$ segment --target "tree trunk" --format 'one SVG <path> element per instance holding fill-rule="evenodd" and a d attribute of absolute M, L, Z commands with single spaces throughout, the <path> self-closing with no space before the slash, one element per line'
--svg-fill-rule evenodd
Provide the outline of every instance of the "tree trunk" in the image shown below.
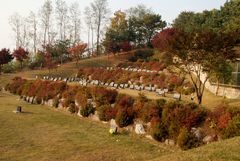
<path fill-rule="evenodd" d="M 99 48 L 100 34 L 101 20 L 100 14 L 99 16 L 97 30 L 97 55 L 99 55 Z"/>
<path fill-rule="evenodd" d="M 20 68 L 22 71 L 23 67 L 23 61 L 20 61 Z"/>
<path fill-rule="evenodd" d="M 198 100 L 198 104 L 201 105 L 202 103 L 202 95 L 201 94 L 197 96 Z"/>
<path fill-rule="evenodd" d="M 0 76 L 2 73 L 2 63 L 0 66 Z"/>
<path fill-rule="evenodd" d="M 215 95 L 216 93 L 216 97 L 218 94 L 219 88 L 219 84 L 220 84 L 218 79 L 217 83 L 217 87 Z"/>
<path fill-rule="evenodd" d="M 46 41 L 47 29 L 45 25 L 44 34 L 44 40 L 43 43 L 45 49 L 46 46 Z"/>

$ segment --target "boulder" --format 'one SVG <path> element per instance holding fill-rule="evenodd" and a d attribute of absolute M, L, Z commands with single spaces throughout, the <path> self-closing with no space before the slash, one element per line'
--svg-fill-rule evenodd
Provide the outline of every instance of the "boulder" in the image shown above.
<path fill-rule="evenodd" d="M 135 126 L 135 130 L 136 134 L 142 135 L 146 134 L 145 130 L 142 124 L 136 124 Z"/>
<path fill-rule="evenodd" d="M 175 145 L 175 141 L 170 139 L 166 139 L 165 142 L 166 145 L 173 146 Z"/>
<path fill-rule="evenodd" d="M 191 131 L 198 139 L 198 140 L 202 140 L 204 136 L 204 135 L 201 129 L 199 128 L 192 128 Z"/>
<path fill-rule="evenodd" d="M 152 136 L 150 135 L 146 135 L 145 137 L 151 140 L 154 140 Z"/>
<path fill-rule="evenodd" d="M 53 107 L 53 99 L 49 99 L 47 102 L 47 105 L 51 107 Z"/>
<path fill-rule="evenodd" d="M 208 135 L 203 138 L 203 143 L 208 144 L 214 141 L 216 141 L 216 136 L 212 135 Z"/>
<path fill-rule="evenodd" d="M 110 131 L 112 134 L 117 133 L 118 127 L 118 125 L 117 125 L 115 120 L 113 119 L 111 119 L 110 124 Z"/>

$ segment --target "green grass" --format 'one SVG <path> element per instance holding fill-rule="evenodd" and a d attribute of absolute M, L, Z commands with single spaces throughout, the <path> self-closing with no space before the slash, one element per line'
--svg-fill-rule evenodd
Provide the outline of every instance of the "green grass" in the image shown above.
<path fill-rule="evenodd" d="M 121 160 L 125 161 L 134 160 L 177 161 L 236 161 L 240 159 L 240 137 L 235 138 L 214 143 L 187 151 L 182 151 L 176 147 L 169 147 L 162 144 L 133 134 L 124 134 L 113 136 L 111 136 L 108 132 L 109 125 L 83 118 L 50 108 L 40 105 L 31 105 L 21 101 L 19 101 L 17 96 L 13 96 L 9 94 L 4 94 L 0 93 L 0 120 L 1 124 L 0 129 L 0 160 L 8 160 L 12 161 L 16 160 L 20 161 L 37 160 L 49 160 L 53 161 L 58 160 L 91 160 L 95 161 L 100 160 Z M 16 114 L 12 112 L 19 105 L 23 106 L 23 113 L 19 114 Z"/>
<path fill-rule="evenodd" d="M 18 100 L 16 96 L 5 94 L 1 94 L 0 101 L 0 120 L 1 124 L 0 129 L 0 160 L 16 160 L 20 161 L 35 160 L 106 160 L 147 160 L 155 158 L 159 156 L 168 154 L 173 152 L 170 148 L 166 148 L 160 144 L 131 134 L 129 135 L 123 135 L 111 136 L 108 132 L 109 125 L 87 119 L 82 119 L 76 116 L 73 116 L 67 113 L 58 111 L 39 105 L 30 105 Z M 11 112 L 15 110 L 17 105 L 22 105 L 24 113 L 18 114 Z"/>
<path fill-rule="evenodd" d="M 193 149 L 186 151 L 179 151 L 173 154 L 166 155 L 153 159 L 155 161 L 203 161 L 239 161 L 240 159 L 240 153 L 239 155 L 240 147 L 240 137 L 236 137 L 234 138 L 217 142 L 206 145 L 199 148 Z"/>

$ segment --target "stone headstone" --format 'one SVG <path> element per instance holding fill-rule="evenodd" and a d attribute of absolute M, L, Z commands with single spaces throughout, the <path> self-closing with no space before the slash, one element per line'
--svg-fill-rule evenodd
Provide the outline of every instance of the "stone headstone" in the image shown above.
<path fill-rule="evenodd" d="M 151 91 L 155 91 L 157 89 L 155 87 L 151 87 Z"/>
<path fill-rule="evenodd" d="M 124 84 L 120 84 L 120 88 L 124 88 Z"/>
<path fill-rule="evenodd" d="M 162 89 L 156 89 L 156 93 L 159 93 L 161 90 Z"/>
<path fill-rule="evenodd" d="M 161 90 L 157 93 L 160 95 L 164 96 L 165 94 L 166 93 L 162 90 Z"/>
<path fill-rule="evenodd" d="M 134 89 L 134 85 L 131 84 L 130 87 L 130 89 Z"/>
<path fill-rule="evenodd" d="M 91 75 L 87 77 L 89 78 L 87 79 L 92 80 L 92 76 Z"/>
<path fill-rule="evenodd" d="M 114 85 L 114 82 L 112 82 L 108 85 L 111 87 L 115 86 Z"/>
<path fill-rule="evenodd" d="M 136 124 L 135 129 L 136 134 L 142 135 L 146 134 L 146 133 L 142 124 Z"/>
<path fill-rule="evenodd" d="M 168 93 L 169 90 L 168 89 L 164 89 L 164 92 L 167 93 Z"/>
<path fill-rule="evenodd" d="M 141 76 L 140 79 L 140 83 L 143 83 L 143 76 Z"/>
<path fill-rule="evenodd" d="M 124 84 L 124 88 L 128 88 L 130 86 L 128 84 Z"/>
<path fill-rule="evenodd" d="M 173 96 L 174 99 L 179 100 L 181 96 L 179 93 L 175 93 Z"/>
<path fill-rule="evenodd" d="M 118 88 L 118 84 L 114 84 L 114 88 Z"/>

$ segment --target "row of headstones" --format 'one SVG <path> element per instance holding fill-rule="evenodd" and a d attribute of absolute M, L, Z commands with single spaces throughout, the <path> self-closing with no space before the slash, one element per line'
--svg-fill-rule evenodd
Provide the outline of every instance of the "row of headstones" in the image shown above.
<path fill-rule="evenodd" d="M 130 66 L 126 68 L 123 68 L 117 67 L 117 69 L 125 70 L 125 71 L 140 72 L 154 73 L 158 73 L 162 71 L 153 70 L 143 69 L 138 68 L 134 68 Z M 107 67 L 107 70 L 112 71 L 110 70 L 114 70 L 114 68 L 112 67 Z"/>
<path fill-rule="evenodd" d="M 55 77 L 43 76 L 43 78 L 44 80 L 57 81 L 72 82 L 78 82 L 82 79 L 75 77 L 71 77 L 65 78 L 59 77 Z"/>
<path fill-rule="evenodd" d="M 154 92 L 159 95 L 162 96 L 166 96 L 164 95 L 170 91 L 167 88 L 163 89 L 158 89 L 156 85 L 152 85 L 146 86 L 142 84 L 143 85 L 139 85 L 133 84 L 133 83 L 129 81 L 128 83 L 122 84 L 114 83 L 116 82 L 107 83 L 97 80 L 88 80 L 90 79 L 72 77 L 68 78 L 64 78 L 58 77 L 56 78 L 45 76 L 44 75 L 43 79 L 52 81 L 56 81 L 73 82 L 78 82 L 80 85 L 85 86 L 90 85 L 99 86 L 103 86 L 110 87 L 114 89 L 128 89 L 140 91 L 146 90 L 144 91 Z M 175 93 L 173 96 L 174 99 L 179 100 L 181 96 L 179 93 Z"/>

